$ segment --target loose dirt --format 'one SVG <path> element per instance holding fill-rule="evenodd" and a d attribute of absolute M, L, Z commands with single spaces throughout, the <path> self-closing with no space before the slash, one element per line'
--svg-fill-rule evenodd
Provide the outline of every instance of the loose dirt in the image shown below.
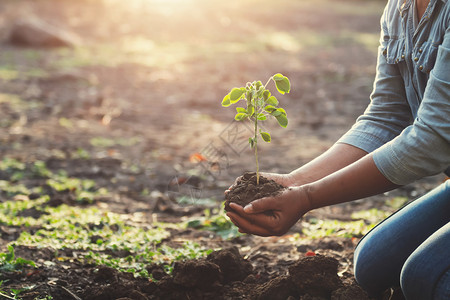
<path fill-rule="evenodd" d="M 250 172 L 241 176 L 225 195 L 225 209 L 229 209 L 229 203 L 232 202 L 239 204 L 243 207 L 254 200 L 270 196 L 274 196 L 280 193 L 280 192 L 286 188 L 272 180 L 270 180 L 263 176 L 260 176 L 258 185 L 257 181 L 257 177 L 255 172 Z"/>

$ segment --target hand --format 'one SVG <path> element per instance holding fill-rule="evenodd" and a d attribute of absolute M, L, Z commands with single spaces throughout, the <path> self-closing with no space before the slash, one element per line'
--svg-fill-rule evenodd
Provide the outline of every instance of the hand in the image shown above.
<path fill-rule="evenodd" d="M 238 228 L 241 233 L 253 234 L 263 236 L 280 236 L 286 233 L 299 219 L 303 215 L 310 210 L 312 206 L 310 202 L 309 197 L 306 191 L 303 187 L 290 187 L 277 196 L 258 199 L 253 201 L 244 208 L 238 204 L 230 203 L 230 207 L 232 210 L 227 212 L 227 215 Z"/>

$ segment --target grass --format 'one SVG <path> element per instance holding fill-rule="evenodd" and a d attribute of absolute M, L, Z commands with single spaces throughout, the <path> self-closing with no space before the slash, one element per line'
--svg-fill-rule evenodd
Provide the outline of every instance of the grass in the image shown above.
<path fill-rule="evenodd" d="M 168 269 L 173 262 L 178 260 L 199 258 L 208 254 L 212 251 L 190 241 L 186 241 L 178 248 L 160 245 L 162 240 L 169 237 L 169 232 L 165 229 L 169 226 L 161 223 L 150 227 L 136 224 L 126 216 L 100 210 L 96 207 L 82 208 L 63 205 L 55 208 L 46 207 L 44 210 L 47 214 L 41 216 L 33 225 L 41 228 L 33 233 L 24 231 L 13 244 L 39 248 L 49 248 L 54 249 L 57 261 L 73 260 L 73 257 L 67 257 L 63 255 L 65 248 L 77 251 L 79 260 L 89 263 L 108 266 L 140 276 L 148 278 L 150 276 L 146 272 L 146 266 L 150 263 L 160 263 L 166 265 Z M 129 254 L 124 257 L 118 255 L 124 251 Z"/>
<path fill-rule="evenodd" d="M 63 253 L 65 249 L 77 250 L 79 260 L 89 263 L 107 265 L 122 271 L 131 272 L 137 276 L 150 277 L 145 268 L 149 263 L 161 263 L 166 265 L 167 270 L 171 269 L 171 262 L 182 259 L 190 259 L 205 256 L 212 251 L 192 242 L 187 241 L 177 248 L 161 245 L 162 240 L 170 236 L 167 228 L 171 226 L 185 227 L 184 224 L 172 225 L 160 223 L 146 225 L 130 216 L 113 213 L 95 206 L 82 207 L 63 204 L 56 207 L 47 206 L 52 194 L 48 191 L 65 192 L 71 192 L 79 203 L 91 203 L 97 195 L 107 195 L 108 191 L 103 188 L 98 188 L 95 181 L 87 179 L 69 177 L 64 170 L 53 172 L 49 170 L 44 161 L 36 161 L 32 163 L 26 163 L 7 157 L 0 161 L 0 172 L 10 180 L 0 180 L 0 193 L 6 200 L 0 202 L 0 224 L 23 229 L 20 236 L 8 245 L 9 254 L 0 255 L 0 264 L 2 257 L 11 257 L 11 248 L 17 245 L 40 248 L 49 248 L 54 250 L 57 261 L 73 260 L 73 257 L 58 256 L 58 253 Z M 33 210 L 40 214 L 32 216 L 26 216 L 25 211 Z M 33 185 L 27 185 L 31 179 L 37 179 Z M 129 254 L 124 257 L 119 256 L 124 251 Z M 30 199 L 31 194 L 39 195 Z"/>
<path fill-rule="evenodd" d="M 127 216 L 100 210 L 96 207 L 83 208 L 64 205 L 56 207 L 44 207 L 45 199 L 24 201 L 6 201 L 0 208 L 2 214 L 1 218 L 7 226 L 15 226 L 34 227 L 33 233 L 24 230 L 16 241 L 10 243 L 9 247 L 20 245 L 39 248 L 49 248 L 54 250 L 57 261 L 71 261 L 74 257 L 67 257 L 63 255 L 65 249 L 76 250 L 78 259 L 87 263 L 91 263 L 113 267 L 121 271 L 131 272 L 138 276 L 149 277 L 145 268 L 149 263 L 158 263 L 165 264 L 170 269 L 171 264 L 178 260 L 199 258 L 208 254 L 213 250 L 205 248 L 194 242 L 186 241 L 178 248 L 174 248 L 164 245 L 160 245 L 162 240 L 169 237 L 169 232 L 165 229 L 171 225 L 160 223 L 153 226 L 143 226 L 136 223 Z M 20 212 L 33 207 L 41 209 L 45 213 L 38 218 L 24 217 L 17 217 Z M 124 257 L 119 256 L 125 251 L 128 255 Z"/>

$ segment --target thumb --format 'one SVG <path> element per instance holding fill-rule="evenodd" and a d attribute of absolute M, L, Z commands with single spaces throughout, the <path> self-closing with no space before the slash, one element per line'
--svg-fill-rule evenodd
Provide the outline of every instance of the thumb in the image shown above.
<path fill-rule="evenodd" d="M 263 198 L 255 200 L 251 202 L 244 207 L 244 212 L 252 214 L 264 212 L 270 210 L 274 210 L 276 207 L 274 198 L 270 197 L 265 197 L 267 198 Z"/>

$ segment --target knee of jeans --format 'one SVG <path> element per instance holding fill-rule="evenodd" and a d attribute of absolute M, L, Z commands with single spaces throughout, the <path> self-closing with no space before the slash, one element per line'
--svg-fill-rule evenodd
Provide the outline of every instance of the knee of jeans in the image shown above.
<path fill-rule="evenodd" d="M 369 276 L 371 272 L 370 267 L 371 262 L 367 254 L 366 244 L 364 238 L 362 239 L 354 251 L 354 275 L 356 280 L 363 288 L 367 288 L 367 287 L 371 280 Z"/>
<path fill-rule="evenodd" d="M 432 286 L 428 286 L 433 283 L 429 281 L 424 279 L 430 277 L 426 274 L 422 274 L 425 272 L 423 266 L 420 265 L 420 260 L 415 255 L 411 255 L 406 261 L 403 266 L 401 271 L 400 278 L 400 282 L 401 288 L 403 293 L 407 299 L 424 299 L 422 293 L 426 294 L 430 293 L 427 291 L 432 291 Z"/>
<path fill-rule="evenodd" d="M 412 274 L 413 264 L 414 263 L 406 261 L 401 271 L 400 278 L 400 285 L 403 292 L 404 293 L 411 293 L 411 287 L 413 287 L 415 283 L 415 279 L 413 275 Z"/>

